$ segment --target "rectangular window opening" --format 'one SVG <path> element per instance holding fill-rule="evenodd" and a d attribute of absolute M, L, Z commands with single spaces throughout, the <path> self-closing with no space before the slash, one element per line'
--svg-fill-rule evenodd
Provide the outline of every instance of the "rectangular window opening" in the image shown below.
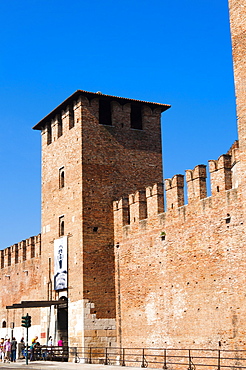
<path fill-rule="evenodd" d="M 62 137 L 63 131 L 63 124 L 61 115 L 58 115 L 58 119 L 57 117 L 58 123 L 58 139 L 61 135 Z"/>
<path fill-rule="evenodd" d="M 59 236 L 64 236 L 65 225 L 64 224 L 64 216 L 60 216 L 62 217 L 59 217 Z"/>
<path fill-rule="evenodd" d="M 105 100 L 99 99 L 99 124 L 106 125 L 112 125 L 111 110 L 111 102 L 107 100 Z"/>
<path fill-rule="evenodd" d="M 65 180 L 64 167 L 61 167 L 59 170 L 59 189 L 63 188 L 65 185 Z"/>
<path fill-rule="evenodd" d="M 73 128 L 75 124 L 75 119 L 73 106 L 70 106 L 69 109 L 69 129 Z"/>
<path fill-rule="evenodd" d="M 142 109 L 141 105 L 133 104 L 131 106 L 131 128 L 136 129 L 142 130 L 143 129 L 142 124 Z"/>
<path fill-rule="evenodd" d="M 47 126 L 47 145 L 51 144 L 52 140 L 52 132 L 51 123 L 48 123 Z"/>

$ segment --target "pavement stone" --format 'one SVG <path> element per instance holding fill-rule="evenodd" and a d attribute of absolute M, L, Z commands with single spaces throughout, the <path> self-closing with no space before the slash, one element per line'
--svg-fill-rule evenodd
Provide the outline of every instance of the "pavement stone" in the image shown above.
<path fill-rule="evenodd" d="M 13 362 L 9 363 L 0 363 L 0 370 L 6 370 L 4 369 L 13 370 L 27 369 L 34 370 L 43 370 L 46 368 L 52 370 L 108 370 L 122 370 L 121 366 L 96 364 L 88 364 L 82 363 L 66 362 L 44 361 L 36 361 L 28 362 L 28 366 L 25 362 L 25 360 L 18 360 L 14 364 Z M 140 366 L 138 367 L 130 367 L 131 370 L 137 369 L 139 370 Z"/>

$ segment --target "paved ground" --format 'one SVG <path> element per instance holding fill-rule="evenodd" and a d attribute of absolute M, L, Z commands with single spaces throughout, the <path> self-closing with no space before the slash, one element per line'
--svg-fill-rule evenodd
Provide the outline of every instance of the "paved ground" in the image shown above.
<path fill-rule="evenodd" d="M 0 370 L 4 369 L 15 370 L 25 369 L 36 370 L 46 370 L 44 369 L 53 370 L 122 370 L 121 366 L 102 365 L 94 364 L 85 364 L 79 363 L 67 362 L 61 363 L 63 362 L 45 361 L 38 361 L 28 362 L 28 365 L 26 365 L 25 360 L 17 360 L 17 363 L 0 363 Z M 140 366 L 138 367 L 130 367 L 131 370 L 137 369 L 139 370 Z"/>

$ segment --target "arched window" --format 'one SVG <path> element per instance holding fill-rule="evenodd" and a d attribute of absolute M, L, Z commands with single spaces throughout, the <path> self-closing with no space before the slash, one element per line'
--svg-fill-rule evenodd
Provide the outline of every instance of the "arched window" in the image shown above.
<path fill-rule="evenodd" d="M 5 319 L 2 323 L 2 328 L 6 328 L 6 322 Z"/>
<path fill-rule="evenodd" d="M 64 167 L 61 167 L 59 170 L 59 187 L 60 189 L 64 187 L 65 183 L 65 178 Z"/>
<path fill-rule="evenodd" d="M 64 216 L 60 216 L 62 217 L 59 217 L 59 236 L 64 236 L 64 231 L 65 227 L 64 222 Z"/>

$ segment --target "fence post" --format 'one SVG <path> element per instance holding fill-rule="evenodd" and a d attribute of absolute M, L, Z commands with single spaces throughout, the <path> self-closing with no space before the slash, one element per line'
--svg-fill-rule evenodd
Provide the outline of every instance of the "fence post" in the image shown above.
<path fill-rule="evenodd" d="M 75 355 L 75 363 L 77 363 L 78 354 L 77 351 L 77 347 L 75 347 L 75 353 L 74 351 Z"/>
<path fill-rule="evenodd" d="M 123 347 L 122 356 L 122 364 L 120 365 L 125 366 L 125 350 Z"/>
<path fill-rule="evenodd" d="M 191 354 L 191 350 L 189 350 L 189 361 L 188 370 L 193 370 L 193 365 L 192 367 L 193 363 L 192 365 Z"/>
<path fill-rule="evenodd" d="M 164 349 L 164 362 L 163 369 L 167 369 L 167 362 L 166 349 Z"/>
<path fill-rule="evenodd" d="M 92 362 L 92 349 L 90 346 L 89 355 L 89 364 L 93 363 Z"/>
<path fill-rule="evenodd" d="M 105 349 L 105 358 L 104 365 L 108 365 L 108 360 L 107 347 Z"/>
<path fill-rule="evenodd" d="M 143 368 L 148 367 L 146 365 L 145 354 L 144 349 L 143 347 L 142 358 L 142 362 L 141 367 Z"/>
<path fill-rule="evenodd" d="M 219 349 L 218 352 L 218 370 L 220 370 L 220 361 L 221 357 L 220 354 L 221 356 L 221 352 Z"/>

